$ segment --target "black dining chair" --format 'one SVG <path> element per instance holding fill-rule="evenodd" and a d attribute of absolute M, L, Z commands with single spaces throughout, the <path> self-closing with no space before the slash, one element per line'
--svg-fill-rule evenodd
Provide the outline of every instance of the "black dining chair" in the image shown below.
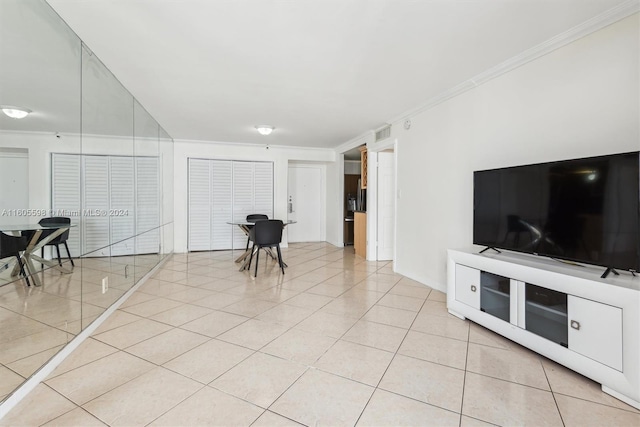
<path fill-rule="evenodd" d="M 250 271 L 254 250 L 256 254 L 256 261 L 254 277 L 257 277 L 257 273 L 259 260 L 259 253 L 261 248 L 271 248 L 275 247 L 277 250 L 279 265 L 283 274 L 284 274 L 284 264 L 282 260 L 280 245 L 282 239 L 283 223 L 281 220 L 262 220 L 256 222 L 254 226 L 250 231 L 250 237 L 253 242 L 249 264 L 247 269 Z"/>
<path fill-rule="evenodd" d="M 249 214 L 251 215 L 247 215 L 246 220 L 248 222 L 254 222 L 268 219 L 268 216 L 263 214 Z M 246 245 L 245 252 L 248 250 L 250 241 L 250 236 L 247 236 L 247 241 Z M 246 226 L 250 231 L 253 227 L 253 225 L 248 225 Z"/>
<path fill-rule="evenodd" d="M 55 246 L 59 265 L 62 265 L 59 245 L 63 244 L 66 250 L 68 259 L 73 267 L 75 265 L 70 253 L 67 242 L 70 230 L 68 228 L 67 230 L 46 244 L 45 246 Z M 70 218 L 66 217 L 46 217 L 48 218 L 43 218 L 39 221 L 39 225 L 43 226 L 47 226 L 60 224 L 69 225 L 71 222 Z M 40 236 L 40 240 L 45 238 L 57 230 L 52 229 L 50 230 L 43 230 Z M 44 245 L 41 249 L 41 257 L 44 258 Z"/>
<path fill-rule="evenodd" d="M 24 265 L 20 256 L 20 252 L 25 250 L 28 245 L 28 240 L 26 237 L 22 236 L 17 237 L 8 235 L 0 232 L 0 259 L 2 259 L 15 256 L 19 265 L 21 274 L 25 279 L 28 286 L 30 286 L 30 282 L 28 276 L 25 272 Z"/>

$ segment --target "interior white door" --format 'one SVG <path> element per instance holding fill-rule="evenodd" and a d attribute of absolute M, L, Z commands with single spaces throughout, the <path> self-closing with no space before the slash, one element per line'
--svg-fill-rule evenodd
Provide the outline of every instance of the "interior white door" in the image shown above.
<path fill-rule="evenodd" d="M 378 245 L 377 256 L 377 260 L 392 260 L 394 256 L 394 251 L 395 235 L 394 231 L 395 221 L 395 152 L 378 152 L 378 190 L 377 241 Z"/>
<path fill-rule="evenodd" d="M 0 183 L 0 209 L 3 210 L 25 209 L 29 208 L 29 192 L 28 151 L 19 149 L 10 151 L 10 149 L 0 149 Z M 1 220 L 5 223 L 10 223 L 19 224 L 25 222 L 25 217 L 4 212 Z"/>
<path fill-rule="evenodd" d="M 309 242 L 324 241 L 324 233 L 325 209 L 323 201 L 323 167 L 314 165 L 291 165 L 288 172 L 288 196 L 289 210 L 288 219 L 298 222 L 287 227 L 288 242 Z"/>

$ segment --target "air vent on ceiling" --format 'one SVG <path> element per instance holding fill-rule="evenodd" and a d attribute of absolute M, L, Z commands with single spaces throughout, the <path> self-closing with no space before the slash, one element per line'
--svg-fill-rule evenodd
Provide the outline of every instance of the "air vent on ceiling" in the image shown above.
<path fill-rule="evenodd" d="M 375 133 L 375 142 L 385 139 L 389 137 L 390 137 L 391 125 L 388 126 L 379 130 Z"/>

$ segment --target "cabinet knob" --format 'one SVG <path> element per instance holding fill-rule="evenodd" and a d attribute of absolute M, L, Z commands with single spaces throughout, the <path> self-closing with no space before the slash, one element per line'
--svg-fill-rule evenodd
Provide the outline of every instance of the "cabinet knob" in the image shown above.
<path fill-rule="evenodd" d="M 580 330 L 580 323 L 577 321 L 573 320 L 570 322 L 571 328 L 572 328 L 576 330 Z"/>
<path fill-rule="evenodd" d="M 471 285 L 471 290 L 472 292 L 476 292 L 477 291 L 477 287 L 475 285 Z"/>

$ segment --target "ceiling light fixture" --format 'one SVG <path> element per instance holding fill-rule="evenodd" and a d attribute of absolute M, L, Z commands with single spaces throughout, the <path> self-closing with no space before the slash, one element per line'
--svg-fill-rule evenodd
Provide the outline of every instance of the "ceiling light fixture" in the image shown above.
<path fill-rule="evenodd" d="M 255 127 L 261 135 L 268 135 L 272 133 L 275 128 L 274 126 L 268 125 L 256 125 Z"/>
<path fill-rule="evenodd" d="M 11 118 L 16 119 L 21 119 L 25 117 L 30 113 L 33 112 L 30 110 L 25 108 L 13 106 L 0 106 L 0 108 L 4 114 Z"/>

